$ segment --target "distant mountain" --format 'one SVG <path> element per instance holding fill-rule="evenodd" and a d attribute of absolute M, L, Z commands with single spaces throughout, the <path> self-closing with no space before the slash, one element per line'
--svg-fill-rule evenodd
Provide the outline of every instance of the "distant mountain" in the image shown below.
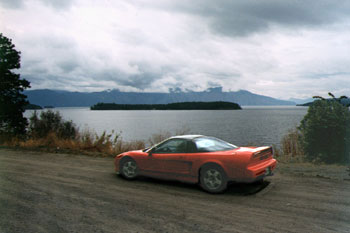
<path fill-rule="evenodd" d="M 289 101 L 294 102 L 297 104 L 301 105 L 307 103 L 311 102 L 315 99 L 311 98 L 303 99 L 290 98 Z"/>
<path fill-rule="evenodd" d="M 345 106 L 350 106 L 350 100 L 349 98 L 347 99 L 343 99 L 339 102 Z M 312 99 L 312 101 L 305 103 L 301 104 L 297 104 L 297 106 L 310 106 L 317 100 Z M 333 99 L 329 99 L 331 98 L 327 99 L 329 101 L 336 101 Z"/>
<path fill-rule="evenodd" d="M 216 88 L 209 88 L 208 90 L 200 92 L 178 92 L 162 93 L 126 92 L 122 92 L 118 90 L 110 90 L 98 92 L 71 92 L 59 90 L 51 90 L 47 89 L 35 90 L 30 90 L 23 92 L 27 96 L 30 103 L 45 106 L 66 107 L 91 106 L 100 102 L 106 103 L 129 104 L 165 104 L 179 102 L 205 102 L 222 101 L 238 103 L 240 105 L 295 105 L 295 103 L 291 101 L 279 100 L 267 96 L 259 95 L 243 90 L 232 92 L 223 92 L 221 87 Z"/>

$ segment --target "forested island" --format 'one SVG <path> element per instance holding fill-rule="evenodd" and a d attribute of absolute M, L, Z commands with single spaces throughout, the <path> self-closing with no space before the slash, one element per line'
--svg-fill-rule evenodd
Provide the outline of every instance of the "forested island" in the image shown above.
<path fill-rule="evenodd" d="M 56 107 L 52 106 L 45 106 L 43 107 L 39 105 L 28 103 L 30 104 L 28 104 L 25 106 L 24 107 L 25 110 L 36 110 L 47 109 L 51 109 Z"/>
<path fill-rule="evenodd" d="M 25 110 L 37 110 L 44 109 L 40 106 L 35 104 L 29 104 L 31 103 L 28 104 L 25 106 L 24 107 Z"/>
<path fill-rule="evenodd" d="M 240 105 L 232 102 L 217 101 L 215 102 L 182 102 L 166 104 L 127 104 L 105 103 L 98 103 L 90 107 L 91 110 L 238 110 L 242 109 Z"/>

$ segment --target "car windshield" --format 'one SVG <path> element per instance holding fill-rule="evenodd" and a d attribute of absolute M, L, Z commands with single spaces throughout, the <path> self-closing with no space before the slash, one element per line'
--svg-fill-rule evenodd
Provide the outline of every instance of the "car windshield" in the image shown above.
<path fill-rule="evenodd" d="M 234 145 L 219 139 L 211 137 L 198 137 L 200 138 L 196 138 L 194 141 L 196 145 L 198 153 L 199 152 L 206 152 L 225 151 L 235 149 L 238 147 Z"/>

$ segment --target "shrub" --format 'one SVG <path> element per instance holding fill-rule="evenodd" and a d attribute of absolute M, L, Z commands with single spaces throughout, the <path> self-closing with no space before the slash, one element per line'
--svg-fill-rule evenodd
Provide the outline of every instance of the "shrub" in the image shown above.
<path fill-rule="evenodd" d="M 350 114 L 349 109 L 334 98 L 333 100 L 322 99 L 314 101 L 312 105 L 309 108 L 307 113 L 301 122 L 299 128 L 301 135 L 300 141 L 307 159 L 311 161 L 317 161 L 329 163 L 341 163 L 349 160 L 350 132 Z"/>
<path fill-rule="evenodd" d="M 38 116 L 36 110 L 30 118 L 29 129 L 29 136 L 36 138 L 42 138 L 47 137 L 50 133 L 54 133 L 58 138 L 65 139 L 74 139 L 76 136 L 78 131 L 75 125 L 70 121 L 64 121 L 61 116 L 59 112 L 54 112 L 50 110 L 46 111 L 42 111 L 40 115 L 40 119 Z"/>

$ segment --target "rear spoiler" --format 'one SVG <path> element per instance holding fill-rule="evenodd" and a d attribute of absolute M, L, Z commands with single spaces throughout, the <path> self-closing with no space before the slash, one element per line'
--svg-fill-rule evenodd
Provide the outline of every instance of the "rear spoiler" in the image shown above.
<path fill-rule="evenodd" d="M 272 146 L 266 146 L 262 147 L 259 147 L 254 149 L 253 151 L 253 155 L 252 157 L 254 158 L 260 156 L 258 155 L 262 155 L 270 153 L 273 155 L 274 153 Z"/>

